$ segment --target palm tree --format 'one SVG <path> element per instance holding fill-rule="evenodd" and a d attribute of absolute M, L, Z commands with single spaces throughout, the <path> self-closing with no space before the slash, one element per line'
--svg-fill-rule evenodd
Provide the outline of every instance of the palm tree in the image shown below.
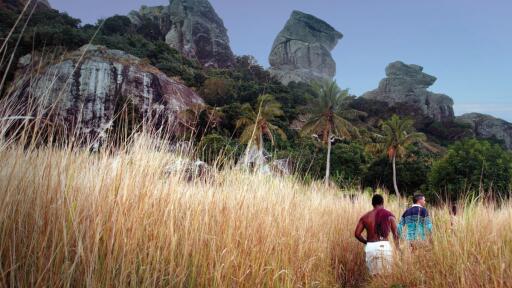
<path fill-rule="evenodd" d="M 327 146 L 327 155 L 325 181 L 326 185 L 329 185 L 330 165 L 330 159 L 332 143 L 336 137 L 347 139 L 355 137 L 359 137 L 358 129 L 347 120 L 366 115 L 366 113 L 353 109 L 349 108 L 349 104 L 352 99 L 348 94 L 348 90 L 341 90 L 335 81 L 327 81 L 313 84 L 314 98 L 308 106 L 306 111 L 309 115 L 309 119 L 302 128 L 303 135 L 309 135 L 313 134 L 316 138 L 320 133 L 322 143 Z"/>
<path fill-rule="evenodd" d="M 394 191 L 399 198 L 401 196 L 397 184 L 396 159 L 406 155 L 408 146 L 414 143 L 422 143 L 426 138 L 423 133 L 416 132 L 413 126 L 414 122 L 413 120 L 405 119 L 401 119 L 398 115 L 394 115 L 382 124 L 382 135 L 377 135 L 380 140 L 378 143 L 372 144 L 371 149 L 380 152 L 385 152 L 388 158 L 392 162 L 393 178 Z"/>
<path fill-rule="evenodd" d="M 256 147 L 259 159 L 263 159 L 264 141 L 265 134 L 270 140 L 272 145 L 274 145 L 274 134 L 278 134 L 283 140 L 287 139 L 286 135 L 282 129 L 271 123 L 276 117 L 283 115 L 283 111 L 281 109 L 281 104 L 275 100 L 273 96 L 269 94 L 265 94 L 258 97 L 257 103 L 257 113 L 250 104 L 247 103 L 242 106 L 242 117 L 237 120 L 236 128 L 244 127 L 240 139 L 241 143 L 248 144 L 246 152 L 246 161 L 247 161 L 249 150 Z"/>

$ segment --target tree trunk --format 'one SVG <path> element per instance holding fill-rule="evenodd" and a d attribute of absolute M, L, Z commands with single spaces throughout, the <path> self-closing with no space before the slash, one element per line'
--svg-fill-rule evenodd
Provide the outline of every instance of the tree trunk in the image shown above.
<path fill-rule="evenodd" d="M 265 162 L 264 157 L 264 152 L 263 154 L 264 149 L 263 140 L 263 133 L 260 133 L 259 136 L 259 140 L 258 155 L 259 153 L 258 162 L 258 168 L 261 172 L 261 169 Z"/>
<path fill-rule="evenodd" d="M 328 147 L 327 152 L 326 170 L 325 181 L 325 185 L 327 186 L 329 185 L 330 167 L 331 148 L 332 145 L 331 140 L 331 130 L 329 129 L 328 133 L 328 137 L 327 142 L 328 140 L 327 147 Z"/>
<path fill-rule="evenodd" d="M 396 154 L 394 154 L 392 159 L 393 177 L 393 183 L 395 192 L 398 198 L 402 197 L 401 196 L 400 193 L 398 189 L 397 182 L 396 164 Z"/>

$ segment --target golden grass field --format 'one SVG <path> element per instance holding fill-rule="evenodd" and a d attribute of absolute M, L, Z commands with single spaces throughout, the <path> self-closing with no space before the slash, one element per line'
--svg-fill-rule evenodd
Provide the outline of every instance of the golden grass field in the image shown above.
<path fill-rule="evenodd" d="M 252 174 L 235 169 L 228 169 L 214 174 L 209 181 L 185 182 L 180 175 L 167 175 L 164 168 L 178 156 L 158 148 L 150 140 L 141 139 L 116 152 L 91 153 L 84 149 L 64 148 L 25 148 L 20 145 L 0 143 L 0 287 L 452 287 L 512 287 L 512 207 L 510 203 L 498 208 L 478 202 L 467 203 L 453 225 L 447 208 L 430 208 L 435 228 L 431 245 L 413 253 L 404 245 L 390 274 L 368 279 L 364 261 L 363 245 L 358 243 L 353 236 L 355 225 L 360 215 L 371 208 L 369 195 L 327 188 L 319 183 L 306 185 L 294 178 Z M 407 204 L 391 200 L 385 205 L 398 216 Z M 350 199 L 346 193 L 359 195 Z"/>

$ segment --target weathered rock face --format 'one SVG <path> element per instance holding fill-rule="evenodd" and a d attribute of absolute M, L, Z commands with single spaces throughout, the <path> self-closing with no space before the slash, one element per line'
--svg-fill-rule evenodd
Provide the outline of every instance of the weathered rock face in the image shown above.
<path fill-rule="evenodd" d="M 468 113 L 461 116 L 456 117 L 456 121 L 462 123 L 469 124 L 471 127 L 475 137 L 483 139 L 495 139 L 503 141 L 507 149 L 512 150 L 512 124 L 506 121 L 489 115 L 477 113 Z"/>
<path fill-rule="evenodd" d="M 153 7 L 143 6 L 137 11 L 131 11 L 128 15 L 132 23 L 133 23 L 137 26 L 142 27 L 145 29 L 157 30 L 155 31 L 149 31 L 152 33 L 157 35 L 159 40 L 164 40 L 166 35 L 171 28 L 171 20 L 170 15 L 169 6 L 155 6 Z"/>
<path fill-rule="evenodd" d="M 390 64 L 386 68 L 386 76 L 380 83 L 378 89 L 363 94 L 362 97 L 387 103 L 390 107 L 397 106 L 406 107 L 410 114 L 414 114 L 415 118 L 427 118 L 422 121 L 425 121 L 429 119 L 442 122 L 454 121 L 453 100 L 449 97 L 443 94 L 439 94 L 428 91 L 427 88 L 434 84 L 436 78 L 423 72 L 423 67 L 416 65 L 408 65 L 398 61 Z"/>
<path fill-rule="evenodd" d="M 273 44 L 269 59 L 271 67 L 270 72 L 285 85 L 292 81 L 299 82 L 307 82 L 328 79 L 332 79 L 336 73 L 336 64 L 330 53 L 334 48 L 343 35 L 328 24 L 314 16 L 297 11 L 293 11 L 291 16 L 283 29 L 278 35 Z"/>
<path fill-rule="evenodd" d="M 231 67 L 234 63 L 234 56 L 229 45 L 229 40 L 226 29 L 221 18 L 216 13 L 210 3 L 206 0 L 171 0 L 169 10 L 172 23 L 171 29 L 166 36 L 166 42 L 172 47 L 178 50 L 191 59 L 197 59 L 204 67 Z"/>
<path fill-rule="evenodd" d="M 139 26 L 149 19 L 151 22 L 159 27 L 159 33 L 161 37 L 167 44 L 181 52 L 190 59 L 196 60 L 205 67 L 224 68 L 232 67 L 235 63 L 234 56 L 229 44 L 229 38 L 225 27 L 222 20 L 216 13 L 211 4 L 206 0 L 170 0 L 170 6 L 162 6 L 150 7 L 144 6 L 138 11 L 132 11 L 128 16 L 134 24 Z"/>
<path fill-rule="evenodd" d="M 195 92 L 184 85 L 168 77 L 153 66 L 148 65 L 138 58 L 117 50 L 109 50 L 102 46 L 86 45 L 79 50 L 66 56 L 60 61 L 49 65 L 43 70 L 36 73 L 29 73 L 36 70 L 30 63 L 37 66 L 37 61 L 31 61 L 30 56 L 23 57 L 20 61 L 21 68 L 13 87 L 13 92 L 7 97 L 13 97 L 27 103 L 34 103 L 40 112 L 30 111 L 24 112 L 46 116 L 53 111 L 48 117 L 64 125 L 75 128 L 83 135 L 91 139 L 102 139 L 113 125 L 115 113 L 127 105 L 131 105 L 138 117 L 150 121 L 155 125 L 163 125 L 170 130 L 177 126 L 180 112 L 197 105 L 203 105 L 203 101 Z"/>

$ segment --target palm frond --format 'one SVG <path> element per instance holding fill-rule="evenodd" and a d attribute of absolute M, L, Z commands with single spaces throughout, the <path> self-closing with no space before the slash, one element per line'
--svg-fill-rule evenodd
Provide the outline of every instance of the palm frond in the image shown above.
<path fill-rule="evenodd" d="M 360 135 L 357 128 L 348 121 L 344 119 L 344 118 L 337 115 L 334 115 L 333 119 L 334 125 L 334 131 L 336 136 L 339 136 L 345 138 L 345 139 L 358 138 L 360 137 Z"/>
<path fill-rule="evenodd" d="M 236 129 L 250 125 L 254 124 L 255 123 L 254 119 L 249 118 L 245 117 L 240 117 L 236 122 Z"/>
<path fill-rule="evenodd" d="M 281 139 L 283 140 L 287 140 L 287 136 L 283 130 L 277 126 L 270 123 L 267 124 L 270 130 L 274 133 L 278 134 Z"/>
<path fill-rule="evenodd" d="M 258 146 L 258 136 L 260 132 L 258 130 L 255 124 L 253 124 L 246 126 L 246 127 L 243 131 L 240 137 L 240 143 L 244 144 L 248 144 L 251 140 L 254 141 Z M 256 131 L 255 129 L 256 127 Z"/>
<path fill-rule="evenodd" d="M 316 117 L 312 119 L 305 123 L 305 124 L 302 128 L 301 133 L 304 135 L 312 134 L 317 133 L 324 130 L 324 128 L 326 124 L 326 122 L 324 118 L 320 116 L 321 117 Z"/>

